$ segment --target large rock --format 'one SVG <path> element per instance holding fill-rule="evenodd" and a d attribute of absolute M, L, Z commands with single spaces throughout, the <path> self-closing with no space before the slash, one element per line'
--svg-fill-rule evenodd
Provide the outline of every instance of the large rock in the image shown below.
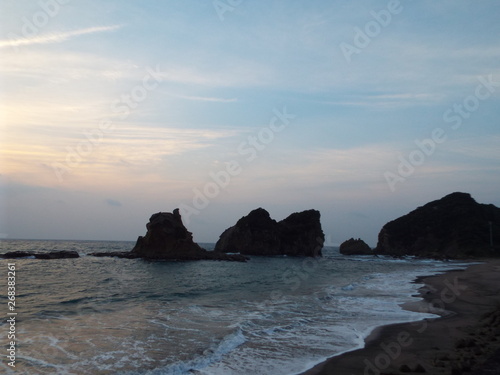
<path fill-rule="evenodd" d="M 140 235 L 131 253 L 141 258 L 151 259 L 174 260 L 232 260 L 245 261 L 246 258 L 236 255 L 231 255 L 209 252 L 203 249 L 193 241 L 192 234 L 183 225 L 179 209 L 175 209 L 172 213 L 166 213 L 162 212 L 152 215 L 146 227 L 148 231 L 144 237 Z"/>
<path fill-rule="evenodd" d="M 182 258 L 188 258 L 195 257 L 203 253 L 203 249 L 193 241 L 192 233 L 187 230 L 183 224 L 178 208 L 171 213 L 160 212 L 152 215 L 148 223 L 146 224 L 147 232 L 145 236 L 139 236 L 135 246 L 132 250 L 132 252 L 143 258 L 154 259 L 164 259 L 165 257 Z"/>
<path fill-rule="evenodd" d="M 179 209 L 176 209 L 171 213 L 160 212 L 152 215 L 146 226 L 147 232 L 145 236 L 139 236 L 135 245 L 131 252 L 94 253 L 89 255 L 102 257 L 103 256 L 111 256 L 123 258 L 140 258 L 154 260 L 215 260 L 244 261 L 248 260 L 244 256 L 236 254 L 232 255 L 206 251 L 193 241 L 192 234 L 183 225 Z"/>
<path fill-rule="evenodd" d="M 320 212 L 316 210 L 308 210 L 298 213 L 294 213 L 278 223 L 280 231 L 281 245 L 281 250 L 284 255 L 295 256 L 305 256 L 314 257 L 322 255 L 321 251 L 323 247 L 325 239 L 320 220 Z"/>
<path fill-rule="evenodd" d="M 387 254 L 396 256 L 413 255 L 442 258 L 457 258 L 500 255 L 500 209 L 493 205 L 478 204 L 469 194 L 456 192 L 446 196 L 442 199 L 431 202 L 401 217 L 386 224 L 379 233 L 376 252 L 380 254 Z M 492 241 L 495 247 L 490 246 Z"/>
<path fill-rule="evenodd" d="M 271 218 L 269 214 L 266 210 L 259 208 L 239 220 L 234 226 L 227 229 L 222 233 L 215 247 L 215 252 L 238 253 L 252 255 L 277 255 L 281 254 L 280 244 L 281 244 L 277 222 Z"/>
<path fill-rule="evenodd" d="M 343 242 L 340 246 L 339 250 L 341 254 L 346 255 L 375 255 L 374 251 L 362 240 L 352 238 Z"/>
<path fill-rule="evenodd" d="M 258 208 L 239 220 L 236 224 L 223 232 L 215 246 L 215 252 L 238 253 L 249 255 L 256 255 L 273 256 L 278 255 L 301 256 L 321 256 L 321 252 L 324 242 L 324 234 L 321 227 L 319 211 L 311 210 L 293 214 L 278 223 L 273 219 L 265 209 Z"/>

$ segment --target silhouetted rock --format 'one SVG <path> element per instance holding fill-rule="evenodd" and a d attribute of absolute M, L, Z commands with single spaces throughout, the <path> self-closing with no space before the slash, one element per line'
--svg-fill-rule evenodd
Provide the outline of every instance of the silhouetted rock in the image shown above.
<path fill-rule="evenodd" d="M 259 208 L 250 212 L 247 216 L 243 217 L 233 226 L 224 231 L 217 242 L 215 248 L 215 252 L 234 253 L 239 253 L 247 255 L 256 255 L 273 256 L 278 255 L 301 256 L 321 256 L 321 252 L 324 242 L 324 234 L 321 227 L 319 211 L 311 210 L 293 214 L 280 222 L 276 222 L 265 209 Z"/>
<path fill-rule="evenodd" d="M 316 210 L 308 210 L 298 213 L 294 213 L 278 223 L 280 231 L 281 243 L 281 250 L 283 254 L 291 256 L 307 256 L 314 257 L 322 255 L 321 251 L 323 247 L 325 239 L 320 220 L 320 212 Z"/>
<path fill-rule="evenodd" d="M 341 244 L 339 250 L 341 254 L 348 255 L 375 255 L 374 251 L 363 241 L 364 240 L 351 238 Z"/>
<path fill-rule="evenodd" d="M 395 256 L 412 255 L 439 258 L 458 258 L 482 256 L 498 256 L 500 251 L 500 209 L 493 205 L 478 204 L 469 194 L 456 192 L 418 208 L 410 213 L 388 223 L 383 227 L 379 234 L 376 252 L 380 254 L 387 254 Z M 492 249 L 491 240 L 496 247 Z"/>
<path fill-rule="evenodd" d="M 64 250 L 62 251 L 52 251 L 44 253 L 41 253 L 35 254 L 35 258 L 40 259 L 58 259 L 75 258 L 79 258 L 79 254 L 75 251 L 72 251 Z"/>
<path fill-rule="evenodd" d="M 261 208 L 258 208 L 239 220 L 236 225 L 225 230 L 221 235 L 215 246 L 215 252 L 238 253 L 252 255 L 280 255 L 280 239 L 278 231 L 278 223 L 272 219 L 267 211 Z"/>
<path fill-rule="evenodd" d="M 174 259 L 189 258 L 198 258 L 201 254 L 205 252 L 200 246 L 193 241 L 192 233 L 187 230 L 183 224 L 178 209 L 171 213 L 160 212 L 152 215 L 146 226 L 147 232 L 144 237 L 139 236 L 135 246 L 131 251 L 142 258 L 155 259 L 176 258 Z"/>
<path fill-rule="evenodd" d="M 15 258 L 34 257 L 37 259 L 58 259 L 75 258 L 79 258 L 79 254 L 75 251 L 62 250 L 62 251 L 39 252 L 29 251 L 18 251 L 8 252 L 2 255 L 0 255 L 4 258 L 9 259 Z"/>
<path fill-rule="evenodd" d="M 192 234 L 184 227 L 178 208 L 171 213 L 160 212 L 152 215 L 146 226 L 147 232 L 145 236 L 140 236 L 131 252 L 123 252 L 93 253 L 89 255 L 102 257 L 107 256 L 133 259 L 134 258 L 139 258 L 155 260 L 216 260 L 239 261 L 246 261 L 247 258 L 238 254 L 224 254 L 206 251 L 193 241 Z"/>
<path fill-rule="evenodd" d="M 2 255 L 2 257 L 8 259 L 19 258 L 35 256 L 35 252 L 33 251 L 10 251 L 12 252 L 8 252 Z"/>
<path fill-rule="evenodd" d="M 133 259 L 139 258 L 141 257 L 137 254 L 130 251 L 128 252 L 97 252 L 88 254 L 91 256 L 100 257 L 116 257 L 120 258 Z"/>

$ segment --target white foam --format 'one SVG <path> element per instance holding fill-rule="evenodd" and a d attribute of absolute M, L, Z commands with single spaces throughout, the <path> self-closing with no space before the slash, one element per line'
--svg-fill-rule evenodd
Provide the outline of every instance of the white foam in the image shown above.
<path fill-rule="evenodd" d="M 235 375 L 287 375 L 300 372 L 334 355 L 362 347 L 366 336 L 377 326 L 420 319 L 434 316 L 405 311 L 400 307 L 400 303 L 420 299 L 413 297 L 420 285 L 411 283 L 415 277 L 458 268 L 459 264 L 411 259 L 337 257 L 327 256 L 311 274 L 302 261 L 290 258 L 258 259 L 245 265 L 249 270 L 246 276 L 240 272 L 240 263 L 181 264 L 176 270 L 175 279 L 163 268 L 174 268 L 172 264 L 126 262 L 130 275 L 128 280 L 138 280 L 134 284 L 139 290 L 135 300 L 125 293 L 90 315 L 84 308 L 77 317 L 66 315 L 67 308 L 79 308 L 80 303 L 66 304 L 61 313 L 64 319 L 26 320 L 22 326 L 33 340 L 25 340 L 23 350 L 32 357 L 40 357 L 39 365 L 58 373 L 116 373 L 132 375 Z M 34 331 L 40 335 L 49 332 L 57 339 L 35 339 Z M 153 280 L 164 282 L 165 292 L 154 289 Z M 93 262 L 103 265 L 103 269 L 114 263 L 96 258 Z M 229 275 L 219 284 L 213 280 L 228 271 Z M 42 343 L 51 349 L 52 353 L 39 352 Z M 283 282 L 283 276 L 289 277 L 295 284 Z M 281 292 L 279 298 L 272 298 L 274 291 Z M 198 279 L 211 285 L 197 285 Z M 37 359 L 30 358 L 32 369 Z M 88 273 L 82 267 L 82 278 Z M 211 266 L 218 272 L 211 273 Z M 36 267 L 44 266 L 37 261 Z"/>
<path fill-rule="evenodd" d="M 146 372 L 145 375 L 180 375 L 191 374 L 195 371 L 200 371 L 215 362 L 219 362 L 222 358 L 224 356 L 232 351 L 236 348 L 244 343 L 247 340 L 240 329 L 235 330 L 237 331 L 226 336 L 216 345 L 204 351 L 202 355 L 192 359 L 172 364 Z"/>

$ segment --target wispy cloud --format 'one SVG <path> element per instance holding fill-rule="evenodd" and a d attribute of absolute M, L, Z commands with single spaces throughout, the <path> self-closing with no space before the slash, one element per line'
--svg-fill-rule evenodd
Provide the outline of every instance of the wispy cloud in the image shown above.
<path fill-rule="evenodd" d="M 497 164 L 500 160 L 500 153 L 498 149 L 498 145 L 500 142 L 500 135 L 487 135 L 489 136 L 484 136 L 462 139 L 450 140 L 441 147 L 455 158 L 459 155 L 473 161 L 482 160 L 482 167 L 488 161 Z"/>
<path fill-rule="evenodd" d="M 193 101 L 212 102 L 227 103 L 231 103 L 236 102 L 239 100 L 236 98 L 232 98 L 210 97 L 202 96 L 184 95 L 180 94 L 168 93 L 168 95 L 169 95 L 176 98 L 188 100 Z"/>
<path fill-rule="evenodd" d="M 402 108 L 411 106 L 434 105 L 443 101 L 445 98 L 444 94 L 434 93 L 408 93 L 391 93 L 375 95 L 369 93 L 365 94 L 360 94 L 345 98 L 345 97 L 336 100 L 320 101 L 321 103 L 339 106 L 356 107 L 364 107 L 382 109 L 387 109 Z"/>
<path fill-rule="evenodd" d="M 104 32 L 108 32 L 116 30 L 122 27 L 121 25 L 114 25 L 110 26 L 101 26 L 63 32 L 53 33 L 49 33 L 26 38 L 22 38 L 6 40 L 0 40 L 0 48 L 17 47 L 27 45 L 42 44 L 46 44 L 61 43 L 76 37 L 84 35 Z"/>
<path fill-rule="evenodd" d="M 115 207 L 121 207 L 122 205 L 123 204 L 119 201 L 114 199 L 106 199 L 105 201 L 108 206 Z"/>
<path fill-rule="evenodd" d="M 2 167 L 4 172 L 16 180 L 25 183 L 35 179 L 42 186 L 53 186 L 57 181 L 52 167 L 53 163 L 65 164 L 68 157 L 77 157 L 81 162 L 77 163 L 65 177 L 69 180 L 87 184 L 99 181 L 110 186 L 119 186 L 129 180 L 131 174 L 135 176 L 152 175 L 164 176 L 172 167 L 179 176 L 187 169 L 183 167 L 178 168 L 168 160 L 212 147 L 222 139 L 235 136 L 239 130 L 221 129 L 202 129 L 194 130 L 179 128 L 167 128 L 153 127 L 142 124 L 127 126 L 122 124 L 111 132 L 92 142 L 87 139 L 84 134 L 59 134 L 59 126 L 46 126 L 42 132 L 37 130 L 37 125 L 6 132 L 6 137 L 0 153 L 3 162 Z M 80 158 L 75 152 L 84 147 L 87 154 Z"/>

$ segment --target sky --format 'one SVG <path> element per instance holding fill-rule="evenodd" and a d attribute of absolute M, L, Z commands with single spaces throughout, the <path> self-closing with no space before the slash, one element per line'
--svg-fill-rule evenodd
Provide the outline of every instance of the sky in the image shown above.
<path fill-rule="evenodd" d="M 327 245 L 336 245 L 352 237 L 361 238 L 374 247 L 382 225 L 426 203 L 456 191 L 468 192 L 479 202 L 500 205 L 500 3 L 496 0 L 349 1 L 321 0 L 178 0 L 108 0 L 0 0 L 0 237 L 28 239 L 133 240 L 146 232 L 145 225 L 153 213 L 180 208 L 184 223 L 197 242 L 215 242 L 222 232 L 258 206 L 267 209 L 273 218 L 280 221 L 292 213 L 310 209 L 319 209 Z"/>

